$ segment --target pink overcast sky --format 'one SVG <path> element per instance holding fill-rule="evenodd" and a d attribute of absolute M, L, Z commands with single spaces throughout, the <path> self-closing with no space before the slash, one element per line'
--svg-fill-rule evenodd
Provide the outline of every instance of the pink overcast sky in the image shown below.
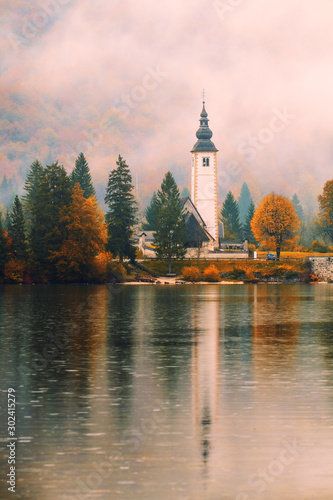
<path fill-rule="evenodd" d="M 220 201 L 229 189 L 237 196 L 244 181 L 248 183 L 256 204 L 264 194 L 273 190 L 291 197 L 296 191 L 305 207 L 312 205 L 326 180 L 332 178 L 333 142 L 333 2 L 329 0 L 312 1 L 308 0 L 176 0 L 98 0 L 93 2 L 89 0 L 13 0 L 2 3 L 0 27 L 1 63 L 1 124 L 0 175 L 16 176 L 21 184 L 28 167 L 37 157 L 45 165 L 57 159 L 70 171 L 79 152 L 83 151 L 87 158 L 96 184 L 106 185 L 108 173 L 114 167 L 117 156 L 121 154 L 130 166 L 139 196 L 146 201 L 159 186 L 166 171 L 171 170 L 181 188 L 190 185 L 190 151 L 196 139 L 203 87 L 215 145 L 218 149 Z"/>

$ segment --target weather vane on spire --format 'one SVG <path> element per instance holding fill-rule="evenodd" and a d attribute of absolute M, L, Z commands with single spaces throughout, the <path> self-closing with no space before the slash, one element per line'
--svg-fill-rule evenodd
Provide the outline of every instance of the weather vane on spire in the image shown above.
<path fill-rule="evenodd" d="M 205 102 L 205 91 L 203 88 L 202 94 L 203 98 L 203 102 Z"/>

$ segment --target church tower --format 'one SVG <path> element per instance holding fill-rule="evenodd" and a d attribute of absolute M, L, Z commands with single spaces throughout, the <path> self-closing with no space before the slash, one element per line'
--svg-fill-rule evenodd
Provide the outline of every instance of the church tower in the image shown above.
<path fill-rule="evenodd" d="M 200 117 L 200 127 L 196 133 L 197 141 L 193 147 L 192 151 L 191 182 L 191 198 L 196 208 L 200 214 L 206 225 L 207 230 L 215 240 L 214 247 L 218 249 L 219 243 L 218 218 L 218 197 L 217 174 L 217 150 L 211 139 L 213 135 L 208 125 L 208 115 L 205 108 L 205 101 L 203 101 L 203 108 Z"/>

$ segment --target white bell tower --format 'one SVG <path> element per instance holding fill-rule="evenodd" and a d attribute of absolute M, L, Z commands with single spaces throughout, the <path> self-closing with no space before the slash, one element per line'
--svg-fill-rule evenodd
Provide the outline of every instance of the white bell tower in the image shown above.
<path fill-rule="evenodd" d="M 217 150 L 211 139 L 212 133 L 208 125 L 208 115 L 205 109 L 205 101 L 203 101 L 203 108 L 200 117 L 200 127 L 196 133 L 197 141 L 192 150 L 191 183 L 191 198 L 206 225 L 207 230 L 215 240 L 214 245 L 215 249 L 219 247 L 218 212 L 218 197 L 217 174 Z"/>

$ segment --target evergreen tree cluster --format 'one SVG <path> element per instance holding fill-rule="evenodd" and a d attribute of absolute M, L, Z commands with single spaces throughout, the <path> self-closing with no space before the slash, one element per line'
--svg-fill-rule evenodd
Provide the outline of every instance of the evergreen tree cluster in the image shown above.
<path fill-rule="evenodd" d="M 133 193 L 132 178 L 128 167 L 119 155 L 117 168 L 111 171 L 105 199 L 109 208 L 106 219 L 97 202 L 88 164 L 82 152 L 77 159 L 73 170 L 69 176 L 63 167 L 56 162 L 45 167 L 37 160 L 31 165 L 24 184 L 25 194 L 21 199 L 16 195 L 4 220 L 0 217 L 0 282 L 12 282 L 85 281 L 93 279 L 96 270 L 106 269 L 112 258 L 110 252 L 121 260 L 125 257 L 135 258 L 135 252 L 131 242 L 136 216 L 137 208 Z"/>
<path fill-rule="evenodd" d="M 239 241 L 246 240 L 251 244 L 255 244 L 256 241 L 251 228 L 251 221 L 253 217 L 255 209 L 255 206 L 246 182 L 244 182 L 238 200 L 236 200 L 232 193 L 228 192 L 222 207 L 221 213 L 221 217 L 224 227 L 224 240 Z"/>
<path fill-rule="evenodd" d="M 238 201 L 236 200 L 232 193 L 228 192 L 222 207 L 221 215 L 221 219 L 224 225 L 224 239 L 226 240 L 237 241 L 246 240 L 251 244 L 259 245 L 253 233 L 251 224 L 255 211 L 255 206 L 249 189 L 246 183 L 244 181 Z M 304 226 L 305 220 L 304 212 L 298 197 L 295 193 L 291 201 L 294 207 L 297 216 L 301 223 L 300 229 L 298 232 L 299 236 L 304 235 L 306 231 Z"/>
<path fill-rule="evenodd" d="M 97 202 L 88 164 L 82 152 L 76 160 L 74 170 L 68 176 L 63 166 L 56 162 L 45 167 L 37 160 L 32 163 L 26 178 L 24 188 L 25 193 L 21 199 L 15 195 L 11 209 L 7 214 L 4 221 L 0 220 L 0 282 L 21 282 L 88 281 L 94 278 L 94 270 L 107 268 L 113 256 L 121 262 L 126 258 L 135 261 L 136 249 L 133 243 L 134 228 L 137 222 L 138 207 L 133 193 L 134 189 L 130 170 L 124 159 L 119 155 L 115 168 L 110 172 L 106 189 L 105 202 L 108 208 L 105 218 Z M 182 258 L 185 254 L 185 242 L 187 237 L 182 202 L 178 188 L 172 175 L 169 171 L 163 180 L 160 190 L 153 195 L 151 203 L 146 212 L 148 227 L 155 230 L 155 243 L 157 256 L 168 259 L 170 272 L 172 257 Z"/>
<path fill-rule="evenodd" d="M 135 261 L 136 250 L 133 241 L 134 228 L 137 222 L 138 206 L 134 194 L 131 172 L 124 159 L 119 155 L 114 169 L 110 172 L 106 189 L 105 202 L 108 208 L 105 217 L 98 205 L 88 163 L 83 153 L 79 153 L 70 176 L 58 162 L 44 167 L 37 159 L 30 167 L 24 185 L 25 195 L 20 199 L 17 195 L 12 198 L 11 208 L 4 215 L 0 215 L 0 282 L 21 282 L 80 281 L 92 280 L 97 269 L 107 269 L 112 256 L 122 262 L 126 258 Z M 154 193 L 145 212 L 146 222 L 142 225 L 143 230 L 154 231 L 154 244 L 157 257 L 167 259 L 171 273 L 171 258 L 183 258 L 186 252 L 187 233 L 182 199 L 177 185 L 171 173 L 167 172 L 158 191 Z M 253 232 L 254 218 L 257 212 L 248 187 L 244 181 L 238 200 L 229 191 L 224 201 L 220 217 L 224 225 L 224 239 L 234 241 L 248 240 L 251 244 L 258 244 Z M 332 181 L 327 181 L 324 193 L 319 199 L 321 210 L 318 226 L 322 232 L 329 235 L 333 234 L 331 221 L 332 191 Z M 289 202 L 301 224 L 300 234 L 305 234 L 305 216 L 296 193 Z M 5 176 L 0 185 L 0 192 L 10 184 Z"/>
<path fill-rule="evenodd" d="M 37 159 L 30 167 L 24 185 L 25 194 L 21 199 L 15 195 L 11 209 L 7 214 L 4 221 L 0 220 L 0 282 L 25 282 L 84 281 L 93 279 L 95 270 L 107 269 L 113 256 L 121 262 L 127 257 L 134 262 L 136 251 L 133 241 L 133 234 L 137 219 L 138 206 L 133 193 L 134 189 L 130 170 L 124 159 L 119 155 L 115 168 L 110 172 L 106 189 L 105 202 L 108 208 L 105 217 L 98 205 L 88 163 L 84 155 L 80 153 L 69 176 L 63 167 L 56 162 L 44 167 Z M 168 259 L 171 272 L 171 259 L 175 257 L 182 258 L 185 254 L 186 229 L 181 199 L 177 184 L 169 171 L 163 180 L 160 191 L 154 193 L 150 206 L 146 209 L 147 226 L 155 230 L 155 238 L 156 252 L 159 257 Z"/>

